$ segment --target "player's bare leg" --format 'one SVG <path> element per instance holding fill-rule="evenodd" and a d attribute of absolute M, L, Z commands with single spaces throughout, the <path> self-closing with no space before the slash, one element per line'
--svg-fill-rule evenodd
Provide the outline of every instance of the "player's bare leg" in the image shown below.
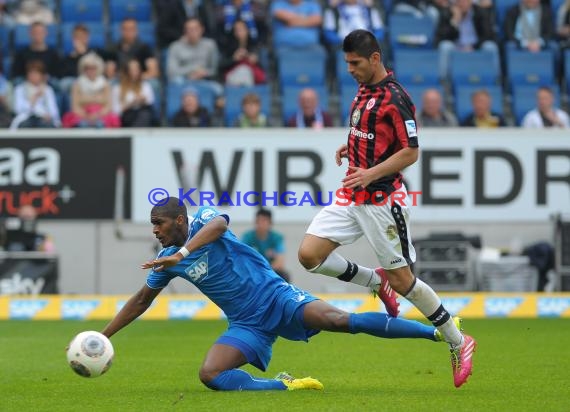
<path fill-rule="evenodd" d="M 334 277 L 342 281 L 354 283 L 369 288 L 380 296 L 389 314 L 394 317 L 398 316 L 398 304 L 396 299 L 396 295 L 392 289 L 384 273 L 383 269 L 379 268 L 375 270 L 348 261 L 335 251 L 339 244 L 329 239 L 323 238 L 310 234 L 306 234 L 299 248 L 298 255 L 299 261 L 309 272 L 322 274 L 327 276 Z"/>

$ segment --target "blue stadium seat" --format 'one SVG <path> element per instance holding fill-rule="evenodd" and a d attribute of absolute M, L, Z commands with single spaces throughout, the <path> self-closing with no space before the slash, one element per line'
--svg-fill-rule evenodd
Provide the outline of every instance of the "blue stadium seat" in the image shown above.
<path fill-rule="evenodd" d="M 340 91 L 341 116 L 342 125 L 348 125 L 350 117 L 350 109 L 358 90 L 358 84 L 354 81 L 353 84 L 346 84 L 342 85 Z"/>
<path fill-rule="evenodd" d="M 494 1 L 497 23 L 498 31 L 502 39 L 504 30 L 504 22 L 506 14 L 509 8 L 519 4 L 521 0 L 496 0 Z"/>
<path fill-rule="evenodd" d="M 471 102 L 471 97 L 474 92 L 478 90 L 484 89 L 488 91 L 491 97 L 491 110 L 496 113 L 502 115 L 504 114 L 503 105 L 503 95 L 502 86 L 496 85 L 488 85 L 484 86 L 474 85 L 461 85 L 456 88 L 454 98 L 456 116 L 461 123 L 467 116 L 471 114 L 473 110 Z"/>
<path fill-rule="evenodd" d="M 341 50 L 339 50 L 336 55 L 336 74 L 337 82 L 340 88 L 344 86 L 356 86 L 356 81 L 350 74 L 347 69 L 347 64 L 345 60 L 345 53 Z"/>
<path fill-rule="evenodd" d="M 422 108 L 422 97 L 424 93 L 427 89 L 435 89 L 439 91 L 442 96 L 444 101 L 445 101 L 444 95 L 445 96 L 443 88 L 441 85 L 413 85 L 409 86 L 404 86 L 405 90 L 410 96 L 415 106 L 416 110 L 416 115 L 417 117 Z"/>
<path fill-rule="evenodd" d="M 564 4 L 565 0 L 552 0 L 550 1 L 553 15 L 556 20 L 556 18 L 557 14 L 560 7 Z"/>
<path fill-rule="evenodd" d="M 148 45 L 152 48 L 154 48 L 156 44 L 156 37 L 155 26 L 153 22 L 137 22 L 138 31 L 140 40 Z M 121 22 L 116 22 L 111 27 L 111 38 L 113 43 L 119 41 L 121 34 Z"/>
<path fill-rule="evenodd" d="M 193 88 L 197 90 L 199 97 L 200 105 L 208 109 L 211 115 L 214 108 L 215 101 L 215 97 L 211 89 L 196 85 L 197 84 L 184 84 L 170 83 L 167 85 L 166 96 L 166 115 L 169 123 L 172 118 L 181 108 L 181 99 L 185 90 L 189 88 Z"/>
<path fill-rule="evenodd" d="M 20 49 L 27 46 L 30 42 L 29 33 L 30 25 L 16 25 L 14 29 L 14 49 Z M 59 41 L 59 33 L 57 25 L 48 25 L 47 30 L 48 34 L 47 35 L 46 42 L 49 47 L 57 48 Z"/>
<path fill-rule="evenodd" d="M 568 49 L 564 51 L 564 77 L 566 85 L 566 91 L 568 94 L 570 99 L 570 49 Z"/>
<path fill-rule="evenodd" d="M 435 28 L 432 20 L 428 17 L 422 17 L 418 18 L 410 14 L 395 13 L 389 16 L 389 31 L 390 45 L 393 51 L 400 48 L 432 48 L 434 45 L 434 40 Z"/>
<path fill-rule="evenodd" d="M 4 56 L 2 60 L 2 72 L 4 75 L 4 77 L 9 78 L 11 71 L 11 67 L 12 61 L 10 56 Z"/>
<path fill-rule="evenodd" d="M 60 8 L 61 12 L 61 19 L 62 23 L 72 22 L 70 23 L 89 22 L 103 22 L 103 1 L 97 0 L 61 0 L 61 4 Z"/>
<path fill-rule="evenodd" d="M 95 48 L 104 49 L 107 42 L 106 27 L 103 23 L 97 22 L 80 23 L 85 26 L 86 26 L 90 34 L 90 38 L 89 47 Z M 62 46 L 64 55 L 67 55 L 73 48 L 73 41 L 72 36 L 73 30 L 77 23 L 65 23 L 61 25 Z"/>
<path fill-rule="evenodd" d="M 537 107 L 536 93 L 540 85 L 520 85 L 514 84 L 512 99 L 513 105 L 512 109 L 517 125 L 520 125 L 523 118 L 527 112 Z M 555 100 L 555 106 L 560 107 L 560 91 L 558 85 L 548 85 L 554 94 Z"/>
<path fill-rule="evenodd" d="M 326 76 L 326 54 L 324 50 L 318 51 L 312 50 L 310 51 L 281 48 L 277 53 L 279 72 L 279 80 L 282 88 L 293 86 L 317 86 L 324 85 Z"/>
<path fill-rule="evenodd" d="M 484 86 L 497 84 L 500 78 L 498 56 L 488 51 L 481 50 L 469 52 L 452 51 L 450 55 L 450 79 L 454 87 L 465 85 Z"/>
<path fill-rule="evenodd" d="M 285 123 L 286 123 L 288 119 L 296 113 L 298 109 L 298 98 L 299 92 L 305 87 L 288 87 L 283 90 L 282 99 L 282 116 Z M 328 108 L 328 94 L 327 90 L 325 86 L 317 86 L 311 88 L 315 89 L 319 97 L 320 107 L 325 111 L 330 112 Z"/>
<path fill-rule="evenodd" d="M 4 56 L 8 54 L 9 54 L 10 50 L 11 38 L 11 29 L 3 25 L 0 25 L 0 54 L 1 52 Z"/>
<path fill-rule="evenodd" d="M 271 104 L 271 97 L 270 90 L 268 85 L 259 85 L 251 87 L 246 87 L 226 86 L 225 91 L 225 105 L 224 112 L 225 124 L 232 127 L 241 112 L 241 106 L 243 97 L 249 93 L 255 93 L 260 97 L 261 103 L 261 112 L 267 116 L 270 116 Z"/>
<path fill-rule="evenodd" d="M 440 80 L 439 61 L 439 54 L 437 50 L 416 50 L 396 49 L 394 52 L 394 73 L 396 78 L 405 86 L 412 85 L 438 85 Z"/>
<path fill-rule="evenodd" d="M 534 53 L 532 52 L 516 50 L 507 50 L 506 57 L 507 74 L 512 87 L 524 84 L 536 86 L 554 84 L 555 78 L 554 53 L 550 50 L 546 50 Z"/>
<path fill-rule="evenodd" d="M 133 18 L 139 22 L 147 21 L 147 22 L 151 21 L 152 7 L 150 0 L 111 0 L 109 3 L 109 14 L 111 23 L 120 22 L 127 18 Z"/>

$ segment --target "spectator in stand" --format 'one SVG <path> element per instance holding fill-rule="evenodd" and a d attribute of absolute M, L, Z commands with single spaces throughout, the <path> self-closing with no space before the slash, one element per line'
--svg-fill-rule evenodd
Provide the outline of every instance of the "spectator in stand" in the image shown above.
<path fill-rule="evenodd" d="M 473 0 L 456 0 L 450 7 L 440 9 L 440 13 L 439 22 L 436 31 L 436 40 L 439 50 L 441 75 L 444 79 L 449 73 L 449 61 L 451 52 L 454 50 L 469 52 L 475 50 L 485 50 L 493 53 L 495 64 L 498 72 L 500 67 L 499 50 L 496 40 L 494 24 L 495 18 L 493 7 L 482 7 L 473 3 Z"/>
<path fill-rule="evenodd" d="M 316 1 L 298 0 L 278 0 L 271 3 L 271 15 L 273 19 L 273 40 L 275 48 L 287 47 L 304 48 L 320 47 L 319 40 L 320 30 L 322 23 L 322 16 L 320 4 Z"/>
<path fill-rule="evenodd" d="M 536 52 L 542 49 L 548 49 L 557 50 L 558 48 L 554 40 L 555 34 L 555 27 L 550 5 L 541 4 L 539 0 L 521 0 L 520 4 L 511 7 L 507 11 L 504 24 L 506 40 L 506 47 L 511 49 L 517 47 L 521 49 Z"/>
<path fill-rule="evenodd" d="M 26 68 L 28 63 L 32 61 L 41 61 L 47 73 L 50 77 L 50 81 L 60 77 L 61 60 L 56 50 L 49 47 L 46 42 L 47 34 L 47 28 L 43 23 L 38 22 L 31 24 L 29 29 L 30 43 L 28 46 L 17 51 L 15 55 L 12 67 L 12 80 L 17 80 L 23 78 L 26 74 Z"/>
<path fill-rule="evenodd" d="M 72 34 L 72 40 L 73 48 L 68 55 L 63 58 L 61 75 L 60 88 L 63 93 L 68 93 L 72 86 L 76 78 L 79 74 L 78 69 L 79 60 L 89 52 L 95 53 L 102 57 L 104 53 L 101 50 L 93 49 L 89 46 L 90 36 L 89 30 L 84 24 L 77 24 L 74 28 Z"/>
<path fill-rule="evenodd" d="M 434 26 L 438 24 L 439 16 L 439 11 L 437 6 L 432 1 L 428 0 L 395 0 L 393 11 L 395 13 L 412 14 L 418 18 L 424 17 L 428 17 L 433 21 Z"/>
<path fill-rule="evenodd" d="M 69 128 L 73 127 L 92 128 L 113 128 L 120 127 L 120 121 L 117 115 L 112 112 L 111 86 L 108 80 L 103 76 L 104 68 L 104 63 L 101 57 L 94 53 L 88 53 L 79 60 L 78 67 L 79 76 L 72 87 L 71 98 L 71 111 L 65 114 L 63 118 L 63 126 Z"/>
<path fill-rule="evenodd" d="M 183 37 L 171 45 L 168 51 L 167 71 L 169 81 L 180 83 L 193 82 L 204 86 L 210 89 L 219 100 L 223 95 L 223 86 L 217 81 L 218 75 L 219 51 L 216 42 L 211 39 L 203 37 L 204 29 L 200 21 L 196 18 L 190 18 L 185 25 L 185 33 Z"/>
<path fill-rule="evenodd" d="M 158 45 L 161 49 L 165 49 L 183 36 L 186 21 L 191 18 L 196 18 L 201 22 L 204 27 L 206 36 L 212 37 L 216 34 L 214 19 L 213 1 L 209 0 L 156 0 L 157 22 L 157 37 Z"/>
<path fill-rule="evenodd" d="M 11 85 L 0 71 L 0 128 L 8 128 L 12 122 L 11 103 L 10 98 L 12 94 Z"/>
<path fill-rule="evenodd" d="M 270 210 L 265 209 L 261 209 L 256 213 L 255 228 L 245 233 L 242 237 L 242 242 L 256 250 L 265 258 L 275 272 L 281 276 L 285 281 L 290 282 L 290 277 L 285 268 L 285 244 L 283 235 L 272 229 L 272 214 Z"/>
<path fill-rule="evenodd" d="M 266 8 L 257 1 L 247 0 L 225 0 L 217 6 L 216 21 L 218 29 L 218 39 L 223 42 L 226 38 L 231 37 L 235 21 L 242 20 L 247 26 L 250 36 L 255 42 L 259 42 L 266 37 L 267 33 L 266 22 Z"/>
<path fill-rule="evenodd" d="M 320 107 L 317 92 L 311 88 L 304 88 L 299 94 L 299 108 L 296 114 L 291 117 L 287 122 L 287 127 L 307 128 L 320 129 L 324 127 L 333 127 L 333 122 L 330 115 Z"/>
<path fill-rule="evenodd" d="M 228 37 L 224 44 L 220 66 L 226 85 L 245 86 L 252 86 L 255 84 L 261 84 L 266 82 L 266 75 L 263 69 L 259 64 L 259 60 L 257 42 L 250 36 L 247 24 L 241 20 L 237 20 L 234 24 L 232 33 Z"/>
<path fill-rule="evenodd" d="M 16 6 L 12 14 L 16 24 L 28 25 L 39 22 L 45 25 L 53 24 L 55 22 L 53 9 L 52 11 L 44 0 L 22 0 L 15 2 Z"/>
<path fill-rule="evenodd" d="M 324 14 L 323 32 L 326 43 L 331 47 L 336 49 L 341 45 L 344 38 L 352 31 L 358 29 L 365 29 L 373 33 L 380 43 L 384 38 L 384 25 L 379 11 L 362 0 L 332 0 L 329 5 Z"/>
<path fill-rule="evenodd" d="M 154 93 L 150 83 L 142 78 L 142 72 L 140 64 L 137 59 L 131 59 L 127 63 L 121 70 L 120 83 L 113 88 L 113 111 L 121 116 L 121 127 L 150 127 L 155 125 L 155 115 L 153 106 L 155 99 Z"/>
<path fill-rule="evenodd" d="M 15 25 L 14 19 L 11 13 L 12 7 L 11 7 L 15 0 L 0 0 L 0 26 L 11 27 Z"/>
<path fill-rule="evenodd" d="M 256 93 L 247 93 L 242 100 L 242 110 L 233 127 L 248 128 L 268 127 L 268 121 L 266 116 L 261 111 L 261 99 Z"/>
<path fill-rule="evenodd" d="M 570 48 L 570 0 L 566 0 L 559 8 L 557 12 L 557 22 L 556 26 L 559 39 L 560 48 L 565 49 Z"/>
<path fill-rule="evenodd" d="M 527 128 L 547 128 L 551 127 L 568 128 L 570 127 L 570 119 L 568 114 L 562 110 L 554 107 L 554 95 L 552 90 L 547 87 L 540 87 L 537 92 L 537 107 L 526 114 L 522 121 L 521 126 Z"/>
<path fill-rule="evenodd" d="M 121 24 L 121 36 L 118 42 L 109 49 L 106 56 L 107 60 L 106 74 L 109 79 L 116 78 L 123 66 L 125 66 L 130 59 L 137 59 L 143 71 L 143 79 L 149 81 L 155 90 L 160 90 L 159 69 L 158 61 L 149 45 L 140 41 L 138 34 L 138 28 L 136 20 L 131 18 L 127 18 Z"/>
<path fill-rule="evenodd" d="M 173 127 L 211 127 L 211 122 L 210 115 L 207 109 L 200 105 L 199 97 L 197 92 L 194 88 L 189 88 L 183 93 L 182 100 L 182 108 L 176 113 L 171 122 Z"/>
<path fill-rule="evenodd" d="M 472 103 L 473 111 L 461 124 L 461 126 L 468 127 L 491 128 L 502 127 L 507 126 L 502 116 L 491 111 L 491 105 L 492 101 L 489 92 L 484 89 L 476 91 L 472 94 Z"/>
<path fill-rule="evenodd" d="M 423 93 L 422 100 L 422 108 L 417 118 L 418 126 L 429 127 L 458 127 L 458 122 L 456 116 L 452 113 L 446 110 L 443 106 L 443 100 L 440 92 L 436 89 L 428 89 Z"/>
<path fill-rule="evenodd" d="M 22 128 L 55 128 L 61 125 L 59 112 L 54 91 L 47 83 L 47 75 L 45 66 L 42 61 L 29 61 L 26 66 L 26 80 L 15 88 L 14 95 L 14 111 L 16 116 L 11 125 L 11 129 Z"/>

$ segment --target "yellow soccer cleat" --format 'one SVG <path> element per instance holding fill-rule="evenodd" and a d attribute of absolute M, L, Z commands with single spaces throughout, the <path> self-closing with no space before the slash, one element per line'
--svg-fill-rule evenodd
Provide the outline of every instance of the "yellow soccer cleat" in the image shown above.
<path fill-rule="evenodd" d="M 274 378 L 283 382 L 286 386 L 288 390 L 303 390 L 308 389 L 323 390 L 324 388 L 322 383 L 316 379 L 309 377 L 301 378 L 297 379 L 292 376 L 286 372 L 281 372 Z"/>

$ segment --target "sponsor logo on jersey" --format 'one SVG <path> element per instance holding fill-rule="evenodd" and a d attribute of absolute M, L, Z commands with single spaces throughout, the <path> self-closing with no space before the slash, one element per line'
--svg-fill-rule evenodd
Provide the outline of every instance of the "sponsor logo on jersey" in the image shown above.
<path fill-rule="evenodd" d="M 416 124 L 414 120 L 406 120 L 405 123 L 406 128 L 408 136 L 409 137 L 417 137 L 417 129 Z"/>
<path fill-rule="evenodd" d="M 349 313 L 355 312 L 361 307 L 363 303 L 363 299 L 327 299 L 326 301 L 333 306 L 337 308 L 345 311 Z"/>
<path fill-rule="evenodd" d="M 489 298 L 485 299 L 485 313 L 487 316 L 502 317 L 508 316 L 514 310 L 525 300 L 521 297 L 508 298 Z"/>
<path fill-rule="evenodd" d="M 61 307 L 61 313 L 62 319 L 84 319 L 95 309 L 101 304 L 101 300 L 63 300 Z"/>
<path fill-rule="evenodd" d="M 200 279 L 205 276 L 208 272 L 208 253 L 201 256 L 191 265 L 186 268 L 185 272 L 192 282 L 199 283 Z"/>
<path fill-rule="evenodd" d="M 200 220 L 203 222 L 205 222 L 211 219 L 215 213 L 215 211 L 211 209 L 206 209 L 201 213 Z"/>
<path fill-rule="evenodd" d="M 375 134 L 373 133 L 366 133 L 359 130 L 354 127 L 351 127 L 350 132 L 351 135 L 357 137 L 355 138 L 360 138 L 372 140 L 375 139 Z"/>
<path fill-rule="evenodd" d="M 367 103 L 366 108 L 367 110 L 371 110 L 374 106 L 376 102 L 376 100 L 375 98 L 371 98 Z"/>
<path fill-rule="evenodd" d="M 168 313 L 169 319 L 190 319 L 194 317 L 201 310 L 206 306 L 206 301 L 184 300 L 170 300 L 168 307 Z"/>
<path fill-rule="evenodd" d="M 351 118 L 351 122 L 352 126 L 357 126 L 358 123 L 360 119 L 361 114 L 359 109 L 357 107 L 353 112 Z"/>
<path fill-rule="evenodd" d="M 538 298 L 537 307 L 538 316 L 545 316 L 543 317 L 556 316 L 554 317 L 560 316 L 570 308 L 570 298 L 560 297 L 551 297 L 547 298 Z"/>
<path fill-rule="evenodd" d="M 41 299 L 39 300 L 11 300 L 9 308 L 9 315 L 10 319 L 31 319 L 35 317 L 35 315 L 46 307 L 49 301 L 45 299 Z"/>

